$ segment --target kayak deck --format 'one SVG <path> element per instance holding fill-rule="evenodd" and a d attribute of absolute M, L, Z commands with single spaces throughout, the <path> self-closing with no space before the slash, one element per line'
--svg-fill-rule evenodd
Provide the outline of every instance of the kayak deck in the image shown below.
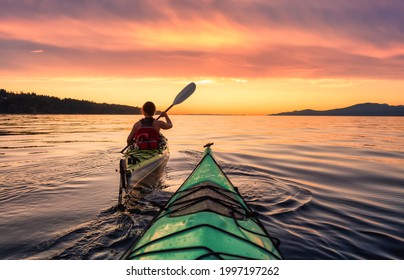
<path fill-rule="evenodd" d="M 263 225 L 259 221 L 256 214 L 248 206 L 242 197 L 221 169 L 213 157 L 210 147 L 208 147 L 201 161 L 190 175 L 153 220 L 132 247 L 123 257 L 129 259 L 224 259 L 281 259 L 282 257 L 277 248 L 277 242 L 269 236 Z"/>
<path fill-rule="evenodd" d="M 124 209 L 124 199 L 129 202 L 133 199 L 140 198 L 139 193 L 142 193 L 143 186 L 152 187 L 158 182 L 162 175 L 165 166 L 168 160 L 170 155 L 167 143 L 167 139 L 161 134 L 161 141 L 158 149 L 148 150 L 142 150 L 131 148 L 126 151 L 122 159 L 120 159 L 119 165 L 120 179 L 118 199 L 118 209 Z M 126 194 L 124 198 L 123 192 Z"/>
<path fill-rule="evenodd" d="M 129 189 L 134 186 L 135 186 L 146 177 L 155 171 L 163 166 L 167 163 L 169 157 L 169 153 L 168 146 L 166 143 L 166 139 L 164 138 L 165 141 L 160 145 L 159 149 L 146 150 L 132 149 L 127 150 L 124 155 L 124 160 L 122 158 L 121 173 L 124 173 L 125 178 L 124 189 Z"/>

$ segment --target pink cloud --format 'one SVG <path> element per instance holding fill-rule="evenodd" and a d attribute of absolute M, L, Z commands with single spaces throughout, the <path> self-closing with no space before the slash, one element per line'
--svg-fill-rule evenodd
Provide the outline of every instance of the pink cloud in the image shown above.
<path fill-rule="evenodd" d="M 53 1 L 49 0 L 35 1 L 0 1 L 0 51 L 9 55 L 1 57 L 0 74 L 5 75 L 15 75 L 19 73 L 41 75 L 93 75 L 162 76 L 179 75 L 241 77 L 347 77 L 398 79 L 403 78 L 404 34 L 403 23 L 404 5 L 400 0 L 374 1 L 357 0 L 323 1 L 318 0 L 296 1 L 265 1 L 253 0 L 231 1 L 119 1 Z M 41 52 L 40 56 L 28 55 Z"/>

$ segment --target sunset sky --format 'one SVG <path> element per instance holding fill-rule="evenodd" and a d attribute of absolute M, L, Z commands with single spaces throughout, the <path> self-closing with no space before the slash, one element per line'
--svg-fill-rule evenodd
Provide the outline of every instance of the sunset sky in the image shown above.
<path fill-rule="evenodd" d="M 47 95 L 138 106 L 150 99 L 162 110 L 169 106 L 179 91 L 190 82 L 197 82 L 197 90 L 187 101 L 171 110 L 172 114 L 195 113 L 265 114 L 310 108 L 319 110 L 337 108 L 365 102 L 387 103 L 391 105 L 404 105 L 404 0 L 337 0 L 333 1 L 315 0 L 188 0 L 161 0 L 157 1 L 139 0 L 71 0 L 67 1 L 49 0 L 0 0 L 0 87 L 10 91 L 34 92 Z"/>

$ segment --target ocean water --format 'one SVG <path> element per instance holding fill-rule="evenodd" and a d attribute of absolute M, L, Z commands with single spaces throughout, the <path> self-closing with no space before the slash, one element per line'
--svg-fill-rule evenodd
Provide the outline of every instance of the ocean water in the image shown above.
<path fill-rule="evenodd" d="M 123 212 L 117 210 L 119 182 L 118 164 L 127 135 L 138 116 L 82 115 L 1 115 L 0 127 L 0 259 L 118 259 L 188 175 L 201 157 L 204 143 L 214 142 L 213 150 L 219 163 L 232 182 L 240 191 L 253 210 L 257 211 L 261 220 L 271 235 L 281 240 L 280 250 L 286 259 L 404 259 L 404 119 L 392 117 L 302 117 L 268 116 L 172 116 L 174 128 L 164 133 L 169 140 L 171 156 L 161 179 L 133 201 L 130 208 Z"/>

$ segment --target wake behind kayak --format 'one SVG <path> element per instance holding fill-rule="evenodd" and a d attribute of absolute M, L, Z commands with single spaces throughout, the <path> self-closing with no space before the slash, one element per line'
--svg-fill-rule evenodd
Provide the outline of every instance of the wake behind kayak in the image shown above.
<path fill-rule="evenodd" d="M 134 260 L 146 259 L 151 260 L 177 260 L 208 259 L 283 259 L 278 249 L 278 241 L 270 236 L 257 217 L 256 213 L 252 211 L 240 194 L 224 173 L 214 158 L 209 143 L 205 148 L 204 156 L 190 175 L 156 216 L 122 258 Z"/>

